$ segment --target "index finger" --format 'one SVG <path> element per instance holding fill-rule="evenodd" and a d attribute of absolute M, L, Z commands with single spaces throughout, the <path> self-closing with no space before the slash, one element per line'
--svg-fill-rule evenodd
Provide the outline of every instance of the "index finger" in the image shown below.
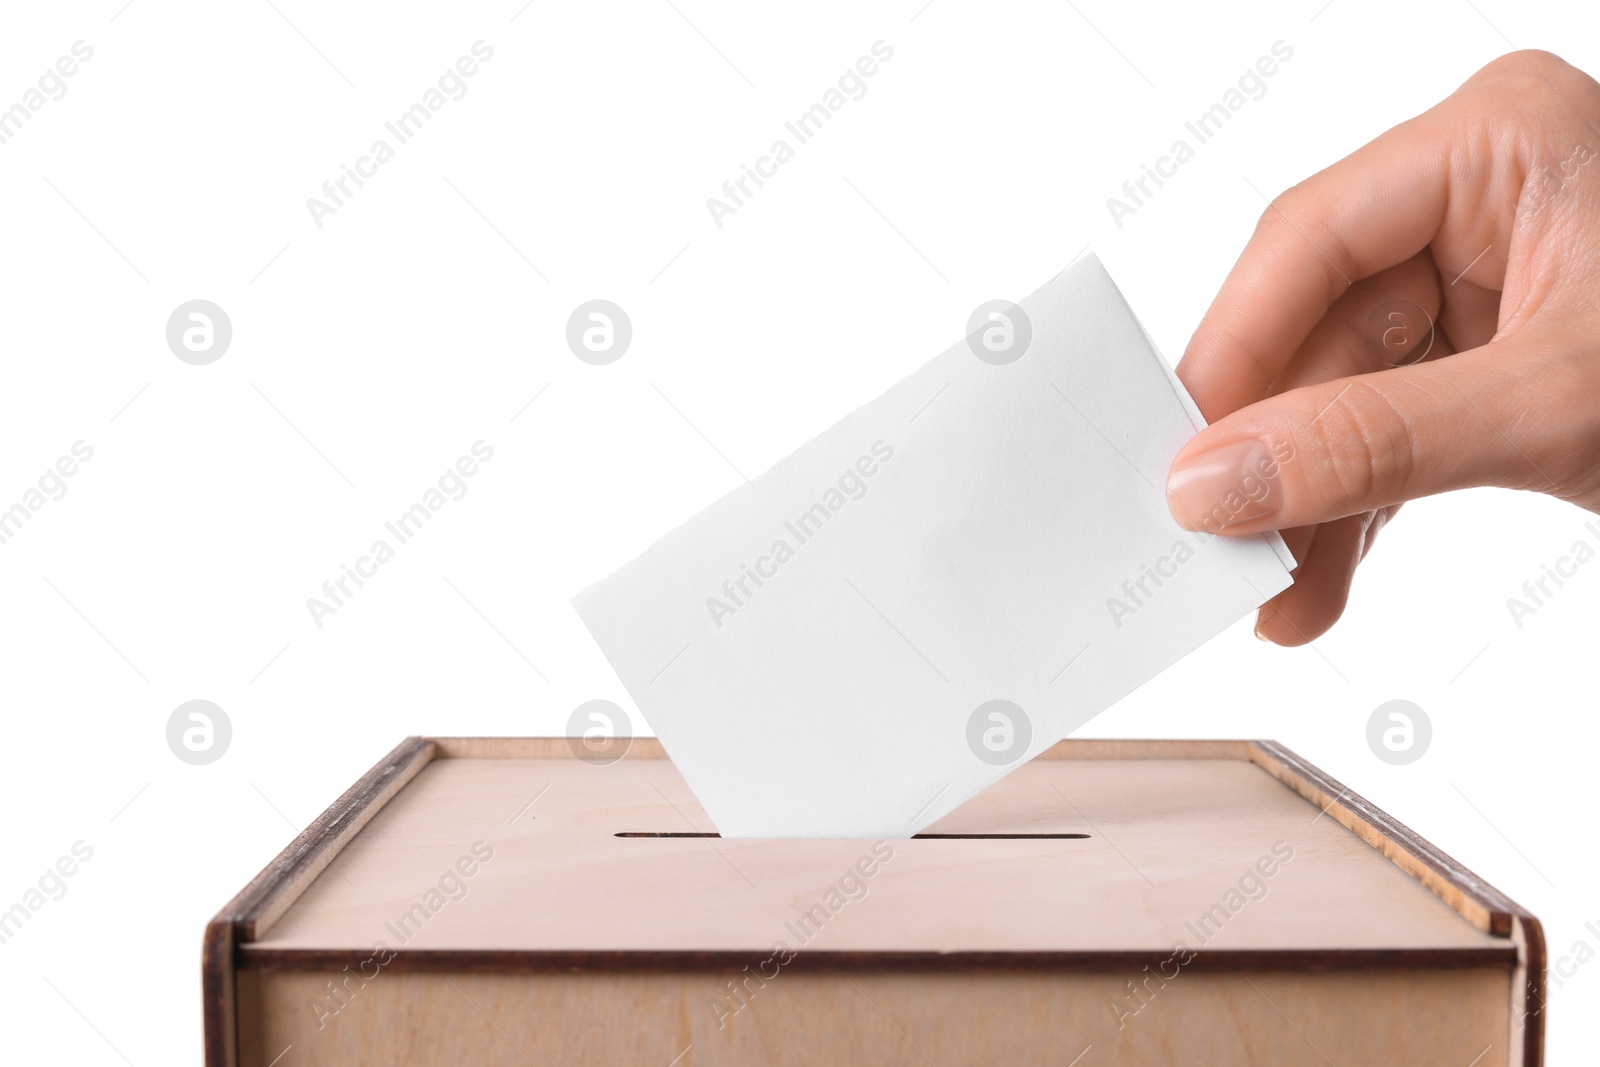
<path fill-rule="evenodd" d="M 1272 200 L 1190 342 L 1176 371 L 1207 419 L 1213 421 L 1262 398 L 1330 307 L 1352 284 L 1413 257 L 1432 242 L 1444 219 L 1449 189 L 1448 150 L 1441 124 L 1431 111 L 1392 130 Z"/>

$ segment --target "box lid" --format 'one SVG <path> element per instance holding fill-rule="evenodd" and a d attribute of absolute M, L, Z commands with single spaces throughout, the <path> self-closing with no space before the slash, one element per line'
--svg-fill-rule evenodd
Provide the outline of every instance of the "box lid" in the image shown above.
<path fill-rule="evenodd" d="M 1415 856 L 1417 846 L 1387 847 L 1397 823 L 1376 834 L 1346 789 L 1323 808 L 1273 772 L 1272 761 L 1293 755 L 1255 742 L 1064 742 L 933 825 L 923 838 L 893 841 L 720 839 L 656 742 L 636 741 L 627 757 L 602 766 L 584 761 L 559 740 L 420 741 L 408 773 L 362 821 L 345 818 L 346 842 L 297 872 L 302 891 L 261 909 L 240 950 L 245 961 L 385 950 L 533 964 L 541 954 L 568 963 L 718 956 L 761 958 L 778 946 L 811 954 L 959 957 L 1060 964 L 1121 953 L 1279 954 L 1286 965 L 1349 956 L 1513 967 L 1518 955 L 1500 918 L 1510 904 L 1480 884 L 1444 878 Z"/>

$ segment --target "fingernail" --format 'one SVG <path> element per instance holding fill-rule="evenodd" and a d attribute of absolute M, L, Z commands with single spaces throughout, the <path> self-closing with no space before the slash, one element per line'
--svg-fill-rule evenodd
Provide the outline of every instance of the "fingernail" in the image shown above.
<path fill-rule="evenodd" d="M 1174 519 L 1186 529 L 1218 533 L 1248 522 L 1255 523 L 1274 515 L 1282 502 L 1279 465 L 1264 440 L 1248 437 L 1208 449 L 1174 465 L 1167 479 L 1167 500 Z M 1256 528 L 1269 528 L 1270 522 Z"/>
<path fill-rule="evenodd" d="M 1269 606 L 1263 606 L 1260 610 L 1254 630 L 1257 639 L 1271 644 L 1272 639 L 1264 633 L 1264 628 L 1270 619 L 1277 615 L 1276 610 Z"/>

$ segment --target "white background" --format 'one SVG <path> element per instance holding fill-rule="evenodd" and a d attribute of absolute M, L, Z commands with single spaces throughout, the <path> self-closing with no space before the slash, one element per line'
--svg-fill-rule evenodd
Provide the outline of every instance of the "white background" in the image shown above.
<path fill-rule="evenodd" d="M 199 1057 L 199 946 L 203 922 L 318 812 L 406 734 L 553 734 L 584 699 L 629 701 L 567 600 L 677 523 L 950 345 L 980 301 L 1029 293 L 1092 244 L 1170 359 L 1178 354 L 1268 197 L 1441 98 L 1514 41 L 1600 71 L 1597 14 L 1504 0 L 1201 5 L 896 3 L 757 6 L 703 0 L 355 5 L 109 1 L 7 10 L 0 38 L 0 107 L 11 105 L 79 39 L 95 54 L 0 152 L 4 377 L 0 398 L 0 508 L 11 505 L 80 438 L 95 455 L 0 553 L 0 639 L 8 761 L 0 907 L 10 906 L 78 839 L 95 855 L 0 953 L 5 1060 L 151 1065 Z M 1592 836 L 1594 618 L 1600 610 L 1600 563 L 1516 628 L 1505 601 L 1580 536 L 1588 515 L 1541 497 L 1480 490 L 1408 506 L 1362 569 L 1346 619 L 1312 650 L 1265 647 L 1244 621 L 1089 725 L 1085 736 L 1276 737 L 1373 799 L 1541 916 L 1556 959 L 1600 919 Z M 480 438 L 495 455 L 427 528 L 319 630 L 305 604 Z M 1295 51 L 1269 83 L 1145 208 L 1116 228 L 1104 204 L 1280 39 Z M 895 51 L 854 101 L 719 230 L 704 205 L 880 39 Z M 481 38 L 495 54 L 426 128 L 319 229 L 304 205 Z M 1600 966 L 1583 966 L 1551 996 L 1551 1063 L 1590 1061 L 1600 1033 Z M 609 368 L 579 363 L 563 343 L 567 315 L 594 296 L 617 301 L 633 318 L 634 346 Z M 1397 696 L 1418 702 L 1433 720 L 1433 748 L 1415 765 L 1391 768 L 1367 750 L 1367 716 Z M 232 348 L 209 367 L 180 363 L 164 343 L 168 314 L 194 297 L 220 303 L 234 324 Z M 186 766 L 166 748 L 167 716 L 194 697 L 218 702 L 233 721 L 232 748 L 211 766 Z"/>

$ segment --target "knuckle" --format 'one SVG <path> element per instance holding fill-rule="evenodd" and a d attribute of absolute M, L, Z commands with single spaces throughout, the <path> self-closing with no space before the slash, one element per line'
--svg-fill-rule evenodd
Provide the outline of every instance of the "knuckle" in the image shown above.
<path fill-rule="evenodd" d="M 1304 181 L 1289 187 L 1271 200 L 1257 221 L 1256 234 L 1267 238 L 1281 237 L 1272 244 L 1281 249 L 1294 251 L 1292 262 L 1288 251 L 1284 251 L 1285 268 L 1302 270 L 1307 261 L 1320 271 L 1325 281 L 1325 296 L 1330 305 L 1349 289 L 1349 277 L 1357 273 L 1348 242 L 1326 216 L 1328 193 Z"/>
<path fill-rule="evenodd" d="M 1565 67 L 1570 66 L 1556 54 L 1542 50 L 1531 49 L 1508 52 L 1486 63 L 1472 79 L 1492 82 L 1539 80 L 1539 69 Z"/>
<path fill-rule="evenodd" d="M 1263 210 L 1257 222 L 1258 233 L 1273 230 L 1286 224 L 1286 221 L 1302 213 L 1306 192 L 1303 182 L 1288 187 L 1271 199 Z"/>
<path fill-rule="evenodd" d="M 1360 380 L 1349 382 L 1311 421 L 1312 443 L 1320 462 L 1310 473 L 1314 484 L 1308 486 L 1322 511 L 1349 514 L 1402 500 L 1413 475 L 1414 458 L 1407 421 L 1383 392 Z"/>
<path fill-rule="evenodd" d="M 1591 100 L 1600 99 L 1600 84 L 1582 70 L 1552 52 L 1536 49 L 1509 52 L 1489 62 L 1469 80 L 1469 84 L 1479 84 L 1497 93 L 1510 91 L 1511 95 L 1501 98 L 1507 100 L 1546 99 L 1576 94 Z"/>

